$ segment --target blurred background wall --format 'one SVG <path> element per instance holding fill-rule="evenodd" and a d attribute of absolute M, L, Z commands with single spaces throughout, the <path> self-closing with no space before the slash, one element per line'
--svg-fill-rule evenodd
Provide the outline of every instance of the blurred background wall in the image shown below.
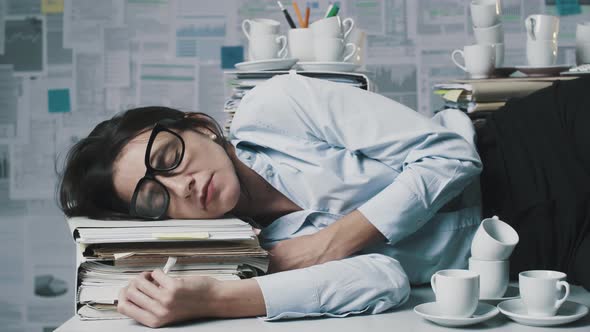
<path fill-rule="evenodd" d="M 63 218 L 56 206 L 56 170 L 69 146 L 85 135 L 100 121 L 131 107 L 157 104 L 208 113 L 223 123 L 224 88 L 223 72 L 243 60 L 245 40 L 240 27 L 243 19 L 261 17 L 279 20 L 285 33 L 287 24 L 275 1 L 251 0 L 246 1 L 228 0 L 205 1 L 165 0 L 0 0 L 0 331 L 50 331 L 73 315 L 74 283 L 74 245 Z M 369 72 L 381 93 L 429 116 L 440 104 L 431 91 L 432 84 L 465 76 L 450 61 L 451 50 L 474 42 L 467 0 L 362 0 L 341 2 L 340 16 L 354 18 L 363 53 L 363 69 Z M 567 8 L 557 9 L 553 0 L 501 0 L 506 47 L 505 65 L 525 65 L 523 19 L 533 13 L 567 13 Z M 587 0 L 582 0 L 581 13 L 561 17 L 558 64 L 574 64 L 575 23 L 590 20 L 590 7 Z M 311 8 L 311 21 L 323 14 L 329 1 L 307 1 Z M 294 15 L 290 0 L 282 2 Z M 305 7 L 306 1 L 299 1 L 300 7 Z"/>

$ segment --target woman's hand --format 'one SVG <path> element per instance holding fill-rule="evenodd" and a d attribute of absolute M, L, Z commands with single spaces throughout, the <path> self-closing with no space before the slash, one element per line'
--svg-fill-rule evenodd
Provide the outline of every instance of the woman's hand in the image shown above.
<path fill-rule="evenodd" d="M 144 272 L 139 276 L 130 281 L 129 285 L 121 290 L 118 297 L 117 311 L 145 325 L 153 328 L 176 322 L 192 319 L 213 316 L 210 305 L 214 298 L 214 291 L 220 281 L 209 277 L 203 277 L 173 278 L 165 274 L 158 268 L 152 272 Z"/>

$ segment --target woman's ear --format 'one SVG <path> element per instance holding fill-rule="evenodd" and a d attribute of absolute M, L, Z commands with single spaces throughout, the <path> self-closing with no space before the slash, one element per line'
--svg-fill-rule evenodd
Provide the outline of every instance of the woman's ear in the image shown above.
<path fill-rule="evenodd" d="M 200 113 L 187 113 L 189 112 L 185 113 L 184 117 L 187 118 L 198 120 L 204 123 L 210 123 L 211 119 L 207 116 Z M 203 126 L 199 126 L 201 127 L 196 128 L 197 131 L 207 136 L 211 139 L 216 140 L 218 136 L 211 130 Z"/>

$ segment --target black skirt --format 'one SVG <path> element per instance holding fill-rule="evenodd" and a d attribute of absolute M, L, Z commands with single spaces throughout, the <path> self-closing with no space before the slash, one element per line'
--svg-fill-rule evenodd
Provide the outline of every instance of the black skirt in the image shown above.
<path fill-rule="evenodd" d="M 579 79 L 568 81 L 557 81 L 553 85 L 523 98 L 509 100 L 503 108 L 489 115 L 483 122 L 476 126 L 478 151 L 482 159 L 484 167 L 481 177 L 483 212 L 484 217 L 496 215 L 513 226 L 519 235 L 520 240 L 510 259 L 511 278 L 517 278 L 518 273 L 525 270 L 540 269 L 558 270 L 568 274 L 568 281 L 590 288 L 590 79 Z"/>

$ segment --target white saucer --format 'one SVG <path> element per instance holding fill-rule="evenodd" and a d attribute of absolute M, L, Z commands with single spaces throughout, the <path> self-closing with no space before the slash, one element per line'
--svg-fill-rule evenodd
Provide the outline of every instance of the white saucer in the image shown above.
<path fill-rule="evenodd" d="M 484 301 L 488 303 L 494 303 L 496 304 L 503 301 L 514 299 L 516 299 L 520 297 L 519 291 L 519 287 L 515 286 L 508 286 L 507 290 L 506 291 L 502 297 L 496 298 L 480 298 L 480 301 Z"/>
<path fill-rule="evenodd" d="M 492 318 L 499 313 L 498 309 L 494 306 L 486 303 L 479 303 L 475 312 L 471 317 L 459 317 L 443 316 L 439 315 L 439 308 L 435 301 L 418 305 L 414 308 L 414 312 L 426 319 L 439 325 L 451 327 L 473 325 Z"/>
<path fill-rule="evenodd" d="M 298 60 L 297 58 L 286 58 L 282 59 L 276 59 L 260 60 L 243 62 L 235 64 L 235 67 L 240 70 L 247 71 L 256 71 L 279 70 L 287 70 L 291 68 Z"/>
<path fill-rule="evenodd" d="M 521 299 L 515 299 L 502 302 L 497 306 L 500 311 L 511 319 L 521 324 L 533 326 L 548 326 L 559 325 L 569 323 L 584 317 L 588 312 L 588 308 L 582 304 L 570 301 L 564 302 L 555 316 L 545 317 L 537 317 L 529 316 Z"/>
<path fill-rule="evenodd" d="M 298 62 L 297 64 L 302 70 L 309 71 L 322 71 L 345 72 L 349 72 L 355 70 L 360 66 L 358 64 L 347 62 Z"/>
<path fill-rule="evenodd" d="M 559 65 L 541 66 L 516 66 L 517 70 L 528 76 L 559 76 L 560 73 L 569 69 L 572 66 L 564 64 Z"/>

